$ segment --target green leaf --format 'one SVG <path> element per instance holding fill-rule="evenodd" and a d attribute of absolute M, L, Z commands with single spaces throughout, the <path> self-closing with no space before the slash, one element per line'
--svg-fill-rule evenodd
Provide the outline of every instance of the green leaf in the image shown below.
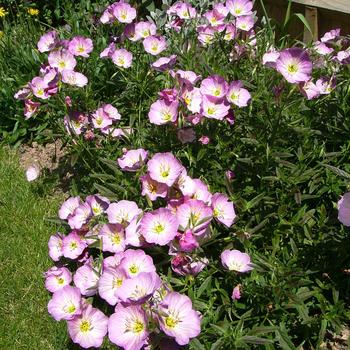
<path fill-rule="evenodd" d="M 210 277 L 207 277 L 198 289 L 197 294 L 197 298 L 201 298 L 200 297 L 202 294 L 206 289 L 210 289 L 211 279 L 212 281 L 212 276 L 208 276 Z"/>

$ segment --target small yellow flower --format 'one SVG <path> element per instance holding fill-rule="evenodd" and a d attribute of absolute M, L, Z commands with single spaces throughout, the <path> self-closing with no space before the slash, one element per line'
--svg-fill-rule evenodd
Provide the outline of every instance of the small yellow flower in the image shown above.
<path fill-rule="evenodd" d="M 6 17 L 4 16 L 8 13 L 6 12 L 4 7 L 0 7 L 0 17 Z"/>
<path fill-rule="evenodd" d="M 34 16 L 38 16 L 39 14 L 39 10 L 35 8 L 30 8 L 26 11 L 30 14 L 28 15 Z"/>

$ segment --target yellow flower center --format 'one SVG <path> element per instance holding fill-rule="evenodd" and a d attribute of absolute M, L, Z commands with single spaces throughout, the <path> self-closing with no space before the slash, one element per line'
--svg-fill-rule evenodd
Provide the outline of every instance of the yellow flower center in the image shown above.
<path fill-rule="evenodd" d="M 64 61 L 60 61 L 58 64 L 59 68 L 65 69 L 64 68 L 66 67 L 66 63 Z"/>
<path fill-rule="evenodd" d="M 75 312 L 76 310 L 76 309 L 75 305 L 72 304 L 67 307 L 67 312 L 71 314 Z"/>
<path fill-rule="evenodd" d="M 164 230 L 165 229 L 164 225 L 160 224 L 162 223 L 157 223 L 154 227 L 153 231 L 158 234 L 161 234 Z"/>
<path fill-rule="evenodd" d="M 135 274 L 137 273 L 139 269 L 138 268 L 135 264 L 134 264 L 130 266 L 129 269 L 130 273 Z"/>
<path fill-rule="evenodd" d="M 125 64 L 125 60 L 123 58 L 119 58 L 118 60 L 118 64 L 122 66 Z"/>
<path fill-rule="evenodd" d="M 172 117 L 172 115 L 168 112 L 164 112 L 163 115 L 163 120 L 166 121 L 170 121 Z"/>
<path fill-rule="evenodd" d="M 113 288 L 115 288 L 120 287 L 123 283 L 123 279 L 121 278 L 114 278 L 113 281 Z"/>
<path fill-rule="evenodd" d="M 80 54 L 81 53 L 85 52 L 85 48 L 83 46 L 79 46 L 77 50 Z"/>
<path fill-rule="evenodd" d="M 64 279 L 60 277 L 56 277 L 58 285 L 59 284 L 60 285 L 64 284 Z"/>
<path fill-rule="evenodd" d="M 218 88 L 216 89 L 215 89 L 213 93 L 215 97 L 216 96 L 219 96 L 221 94 L 221 90 Z"/>
<path fill-rule="evenodd" d="M 154 44 L 151 48 L 152 51 L 157 52 L 158 50 L 158 45 Z"/>
<path fill-rule="evenodd" d="M 143 322 L 139 320 L 136 320 L 134 323 L 133 327 L 132 329 L 133 333 L 137 333 L 137 334 L 141 333 L 144 329 L 145 328 Z"/>
<path fill-rule="evenodd" d="M 78 246 L 77 242 L 73 241 L 70 243 L 70 248 L 71 250 L 75 250 Z"/>
<path fill-rule="evenodd" d="M 172 317 L 170 316 L 169 316 L 165 319 L 165 323 L 168 328 L 173 328 L 177 325 L 178 321 Z"/>
<path fill-rule="evenodd" d="M 209 107 L 211 108 L 208 108 L 207 112 L 210 116 L 211 115 L 215 114 L 216 111 L 215 108 Z"/>
<path fill-rule="evenodd" d="M 91 323 L 89 321 L 85 320 L 83 320 L 80 324 L 79 328 L 81 332 L 84 332 L 85 333 L 90 331 L 91 329 Z"/>
<path fill-rule="evenodd" d="M 298 70 L 298 68 L 296 64 L 289 64 L 287 68 L 288 72 L 292 74 L 297 72 Z"/>
<path fill-rule="evenodd" d="M 112 239 L 112 242 L 117 245 L 119 245 L 121 241 L 120 235 L 119 234 L 115 234 Z"/>
<path fill-rule="evenodd" d="M 37 95 L 43 96 L 42 95 L 44 94 L 44 90 L 42 89 L 38 89 L 37 91 Z"/>

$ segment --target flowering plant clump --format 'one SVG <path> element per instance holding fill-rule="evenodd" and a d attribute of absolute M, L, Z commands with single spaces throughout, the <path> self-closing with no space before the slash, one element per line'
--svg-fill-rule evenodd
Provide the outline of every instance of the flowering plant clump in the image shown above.
<path fill-rule="evenodd" d="M 338 177 L 349 179 L 349 88 L 350 40 L 336 29 L 326 32 L 319 41 L 306 44 L 292 40 L 286 31 L 291 18 L 288 10 L 283 26 L 278 27 L 266 17 L 258 18 L 259 10 L 252 0 L 205 1 L 163 1 L 162 11 L 146 2 L 120 0 L 113 3 L 82 2 L 67 9 L 62 25 L 45 33 L 39 38 L 31 71 L 23 77 L 24 85 L 14 96 L 25 104 L 20 119 L 29 133 L 62 138 L 66 152 L 59 169 L 71 173 L 70 196 L 59 209 L 60 229 L 49 240 L 49 256 L 56 263 L 45 271 L 45 287 L 52 295 L 47 308 L 54 320 L 66 322 L 70 340 L 83 348 L 164 349 L 247 349 L 262 345 L 292 349 L 308 346 L 317 348 L 347 320 L 345 274 L 349 267 L 345 257 L 348 251 L 349 193 Z M 41 182 L 43 172 L 30 166 L 26 171 L 27 180 Z M 36 71 L 42 62 L 39 76 Z"/>

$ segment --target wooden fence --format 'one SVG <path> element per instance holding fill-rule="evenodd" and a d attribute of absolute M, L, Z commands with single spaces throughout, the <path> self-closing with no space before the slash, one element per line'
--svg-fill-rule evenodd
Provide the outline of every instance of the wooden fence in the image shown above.
<path fill-rule="evenodd" d="M 292 0 L 292 12 L 304 14 L 313 32 L 312 34 L 305 28 L 301 21 L 295 20 L 290 24 L 290 34 L 294 37 L 308 42 L 313 39 L 316 40 L 329 30 L 336 28 L 341 28 L 341 34 L 350 34 L 350 0 Z M 269 16 L 275 19 L 279 22 L 283 22 L 288 4 L 288 0 L 263 0 Z M 259 16 L 260 17 L 262 13 L 259 4 L 259 0 L 256 0 Z"/>

